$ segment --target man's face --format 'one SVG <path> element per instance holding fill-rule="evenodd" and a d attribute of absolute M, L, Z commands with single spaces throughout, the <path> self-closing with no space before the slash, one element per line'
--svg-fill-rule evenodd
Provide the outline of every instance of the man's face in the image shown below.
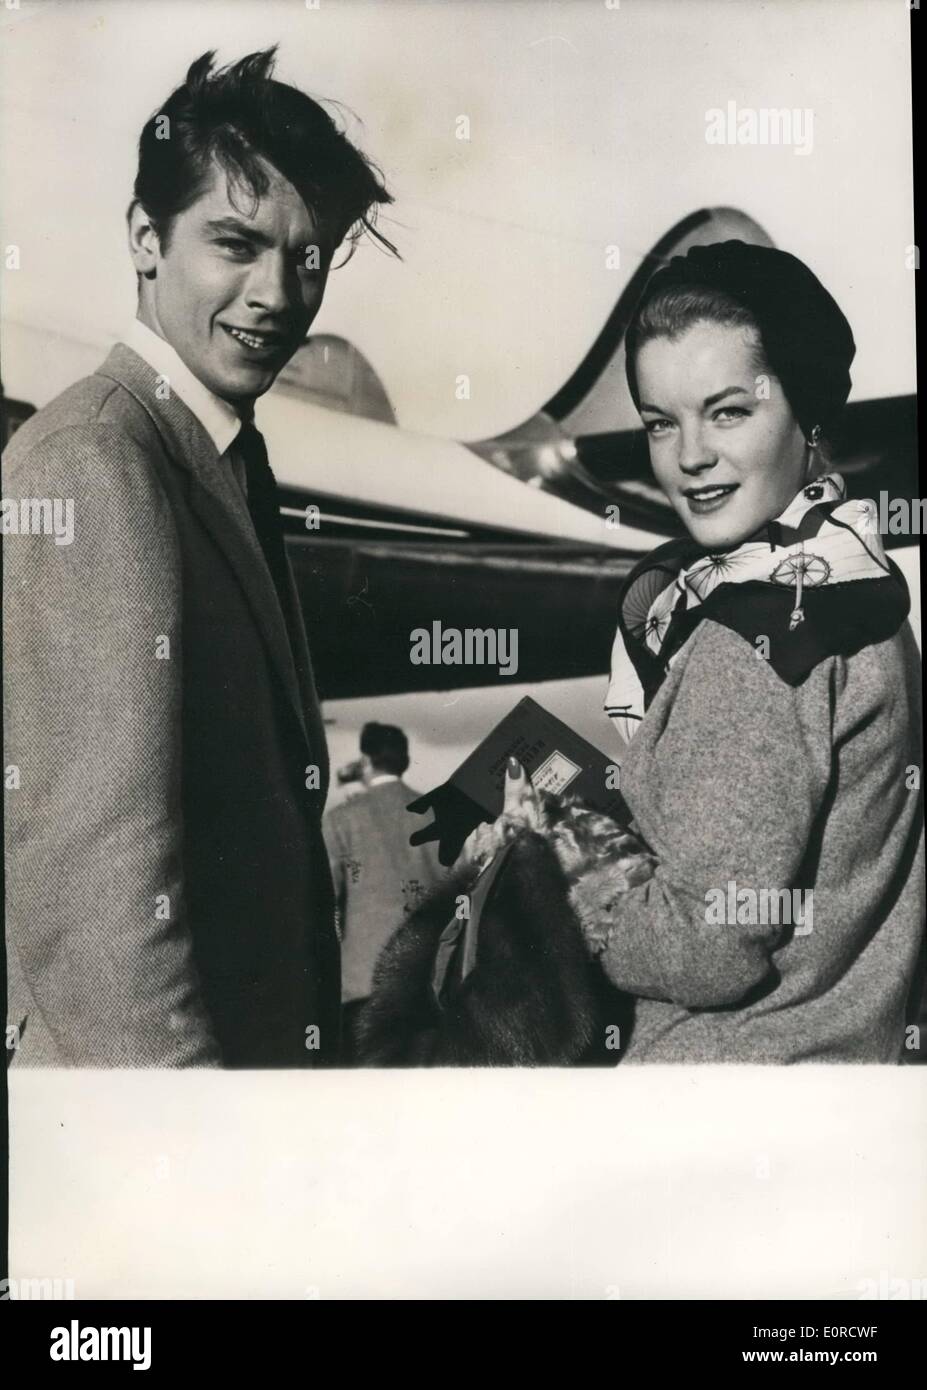
<path fill-rule="evenodd" d="M 216 395 L 239 407 L 266 392 L 304 339 L 321 305 L 332 253 L 297 190 L 270 165 L 263 162 L 271 186 L 255 207 L 246 190 L 235 190 L 237 207 L 231 203 L 226 173 L 214 164 L 212 179 L 198 200 L 173 220 L 166 252 L 151 235 L 155 247 L 154 278 L 143 278 L 139 317 L 171 344 L 194 375 Z"/>

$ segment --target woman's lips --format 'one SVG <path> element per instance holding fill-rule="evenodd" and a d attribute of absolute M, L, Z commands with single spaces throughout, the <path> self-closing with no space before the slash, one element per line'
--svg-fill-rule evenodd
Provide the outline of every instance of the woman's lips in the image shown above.
<path fill-rule="evenodd" d="M 690 510 L 694 515 L 704 515 L 721 509 L 738 488 L 739 484 L 709 485 L 698 488 L 686 489 L 683 494 Z"/>

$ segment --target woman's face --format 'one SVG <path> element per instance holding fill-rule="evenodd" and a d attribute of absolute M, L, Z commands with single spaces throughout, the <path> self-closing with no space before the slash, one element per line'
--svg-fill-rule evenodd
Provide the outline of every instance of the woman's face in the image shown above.
<path fill-rule="evenodd" d="M 660 337 L 647 341 L 638 352 L 636 363 L 641 415 L 649 436 L 650 457 L 657 480 L 694 539 L 710 549 L 737 545 L 782 512 L 807 480 L 807 452 L 803 435 L 778 381 L 759 366 L 759 339 L 752 329 L 701 321 L 675 339 Z"/>

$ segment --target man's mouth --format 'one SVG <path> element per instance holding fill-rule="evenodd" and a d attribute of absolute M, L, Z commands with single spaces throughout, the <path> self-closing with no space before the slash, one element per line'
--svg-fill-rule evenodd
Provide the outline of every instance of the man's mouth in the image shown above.
<path fill-rule="evenodd" d="M 739 484 L 734 483 L 726 485 L 707 485 L 695 488 L 684 489 L 682 495 L 686 498 L 690 511 L 698 516 L 720 509 L 738 488 Z"/>
<path fill-rule="evenodd" d="M 285 344 L 285 339 L 282 334 L 255 330 L 248 330 L 223 324 L 221 325 L 232 338 L 251 353 L 263 355 L 276 353 Z"/>

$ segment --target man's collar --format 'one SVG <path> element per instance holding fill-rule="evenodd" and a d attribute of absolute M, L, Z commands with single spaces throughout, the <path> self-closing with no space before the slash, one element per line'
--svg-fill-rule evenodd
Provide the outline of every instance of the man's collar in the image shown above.
<path fill-rule="evenodd" d="M 196 417 L 209 435 L 220 455 L 224 454 L 238 434 L 242 421 L 235 409 L 208 389 L 189 369 L 174 348 L 164 339 L 136 318 L 122 340 L 156 372 L 167 379 L 169 387 Z"/>
<path fill-rule="evenodd" d="M 367 786 L 371 787 L 390 782 L 397 782 L 401 779 L 397 775 L 391 774 L 382 773 L 372 776 Z"/>

